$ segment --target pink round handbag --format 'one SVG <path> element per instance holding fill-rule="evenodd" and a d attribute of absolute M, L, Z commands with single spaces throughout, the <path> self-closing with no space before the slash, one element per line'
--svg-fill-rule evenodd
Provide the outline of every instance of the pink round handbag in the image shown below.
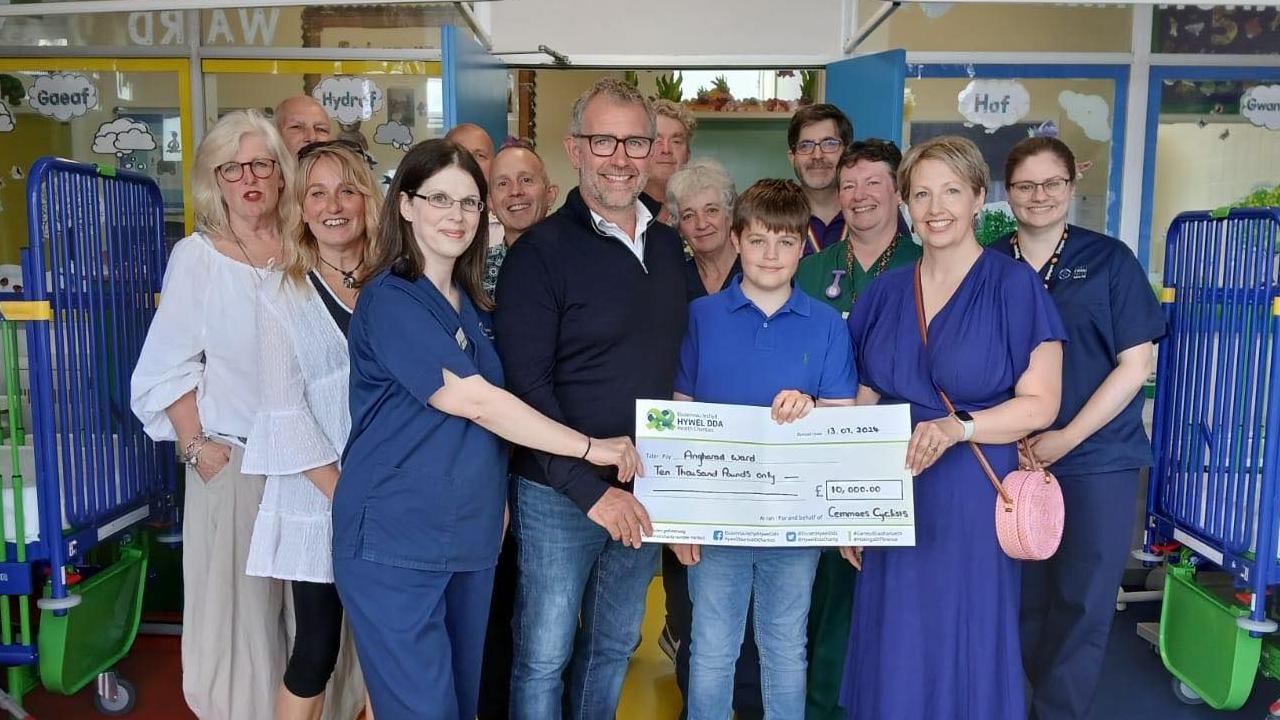
<path fill-rule="evenodd" d="M 1002 483 L 998 479 L 978 446 L 974 443 L 969 444 L 997 492 L 995 507 L 995 523 L 997 536 L 1002 549 L 1009 557 L 1020 560 L 1043 560 L 1052 556 L 1060 544 L 1064 520 L 1064 503 L 1061 489 L 1054 476 L 1040 465 L 1028 443 L 1024 440 L 1019 442 L 1021 453 L 1030 461 L 1031 469 L 1018 469 L 1007 474 Z"/>

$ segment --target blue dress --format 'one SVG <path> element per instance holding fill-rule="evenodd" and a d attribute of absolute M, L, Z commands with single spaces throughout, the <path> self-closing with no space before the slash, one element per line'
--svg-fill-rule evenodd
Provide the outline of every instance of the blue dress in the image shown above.
<path fill-rule="evenodd" d="M 916 547 L 866 549 L 857 586 L 841 699 L 852 720 L 1020 720 L 1026 716 L 1018 629 L 1019 565 L 1000 550 L 994 528 L 995 492 L 966 444 L 956 444 L 915 480 Z M 1061 321 L 1039 279 L 1028 266 L 988 250 L 982 253 L 950 299 L 930 322 L 926 363 L 915 316 L 914 267 L 897 268 L 880 276 L 855 306 L 849 322 L 861 383 L 878 392 L 883 404 L 910 403 L 913 424 L 947 414 L 928 373 L 959 409 L 971 411 L 992 407 L 1013 397 L 1015 384 L 1029 365 L 1031 352 L 1042 342 L 1066 337 Z M 1015 445 L 983 445 L 984 453 L 999 477 L 1016 467 Z"/>

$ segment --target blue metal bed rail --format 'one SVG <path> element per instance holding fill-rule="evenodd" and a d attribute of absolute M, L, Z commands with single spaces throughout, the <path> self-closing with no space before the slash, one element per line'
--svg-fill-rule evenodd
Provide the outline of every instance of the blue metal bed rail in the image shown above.
<path fill-rule="evenodd" d="M 51 599 L 67 597 L 63 567 L 97 544 L 138 523 L 164 521 L 173 518 L 176 472 L 172 445 L 152 442 L 130 410 L 130 378 L 156 307 L 167 253 L 164 241 L 163 202 L 156 183 L 142 174 L 45 157 L 35 162 L 28 176 L 29 246 L 22 251 L 24 308 L 29 362 L 40 537 L 33 557 L 47 559 L 52 570 Z"/>
<path fill-rule="evenodd" d="M 1193 212 L 1180 214 L 1171 225 L 1167 240 L 1162 299 L 1169 324 L 1169 335 L 1160 348 L 1153 432 L 1155 455 L 1148 496 L 1148 545 L 1175 539 L 1233 575 L 1239 587 L 1252 590 L 1251 621 L 1266 627 L 1265 588 L 1280 581 L 1280 566 L 1277 559 L 1277 454 L 1280 450 L 1280 406 L 1271 395 L 1280 381 L 1280 358 L 1276 347 L 1280 334 L 1280 280 L 1277 273 L 1277 243 L 1280 239 L 1280 212 L 1273 209 L 1247 209 L 1223 213 Z"/>

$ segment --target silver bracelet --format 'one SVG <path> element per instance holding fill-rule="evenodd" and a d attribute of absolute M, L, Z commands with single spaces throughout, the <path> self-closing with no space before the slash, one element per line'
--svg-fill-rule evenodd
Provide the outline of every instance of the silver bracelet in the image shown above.
<path fill-rule="evenodd" d="M 201 431 L 197 436 L 186 444 L 182 457 L 183 463 L 187 466 L 193 468 L 198 464 L 200 453 L 211 437 L 207 432 Z"/>

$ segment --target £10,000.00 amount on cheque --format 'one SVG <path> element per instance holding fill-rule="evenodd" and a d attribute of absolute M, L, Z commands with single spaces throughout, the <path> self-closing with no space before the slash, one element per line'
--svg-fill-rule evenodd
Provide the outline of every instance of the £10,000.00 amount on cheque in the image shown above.
<path fill-rule="evenodd" d="M 911 431 L 908 405 L 817 408 L 793 424 L 779 425 L 770 418 L 770 408 L 690 402 L 639 400 L 636 407 L 636 444 L 645 465 L 645 476 L 636 478 L 635 495 L 649 513 L 655 532 L 653 542 L 751 546 L 911 546 L 915 541 L 912 478 L 904 466 Z"/>

